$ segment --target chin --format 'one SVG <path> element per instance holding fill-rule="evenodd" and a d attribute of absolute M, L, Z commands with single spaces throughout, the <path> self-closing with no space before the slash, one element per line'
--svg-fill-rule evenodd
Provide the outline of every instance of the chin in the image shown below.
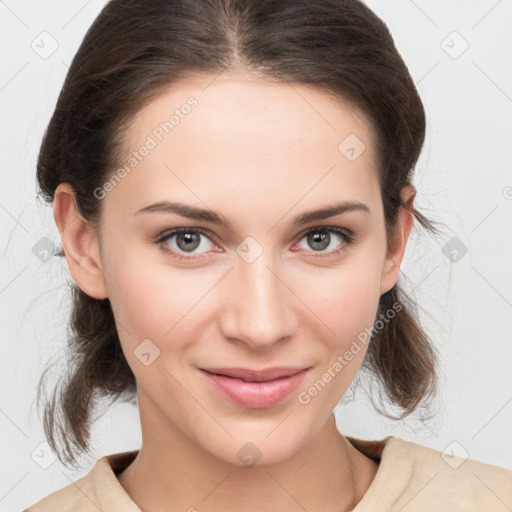
<path fill-rule="evenodd" d="M 213 445 L 211 437 L 203 447 L 210 454 L 228 464 L 243 467 L 252 467 L 279 463 L 289 459 L 300 450 L 306 439 L 306 433 L 292 432 L 288 429 L 279 429 L 278 423 L 273 423 L 272 427 L 259 430 L 253 429 L 244 434 L 237 433 L 236 437 L 226 439 L 227 435 Z"/>

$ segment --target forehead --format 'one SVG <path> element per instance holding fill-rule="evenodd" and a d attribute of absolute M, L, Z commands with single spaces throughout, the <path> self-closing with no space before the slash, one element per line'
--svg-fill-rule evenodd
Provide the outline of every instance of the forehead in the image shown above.
<path fill-rule="evenodd" d="M 197 203 L 199 197 L 207 200 L 214 190 L 217 196 L 211 199 L 226 208 L 235 196 L 243 200 L 275 201 L 277 194 L 287 203 L 306 194 L 310 202 L 329 196 L 333 201 L 342 196 L 348 200 L 368 200 L 368 196 L 376 194 L 377 174 L 371 125 L 360 111 L 332 95 L 308 85 L 220 74 L 216 76 L 196 76 L 175 83 L 155 98 L 132 119 L 124 139 L 126 154 L 124 164 L 145 145 L 152 148 L 136 164 L 114 193 L 130 195 L 132 205 L 141 207 L 152 200 L 163 199 L 166 194 L 174 199 Z"/>
<path fill-rule="evenodd" d="M 172 138 L 178 140 L 180 132 L 186 132 L 187 137 L 199 132 L 204 142 L 197 148 L 206 147 L 212 150 L 213 142 L 228 141 L 247 147 L 256 145 L 260 142 L 272 142 L 271 148 L 281 144 L 302 142 L 308 146 L 323 145 L 337 148 L 338 144 L 349 134 L 355 135 L 366 143 L 368 150 L 373 137 L 372 126 L 361 112 L 345 100 L 310 85 L 287 82 L 266 80 L 242 76 L 222 74 L 218 76 L 199 75 L 178 81 L 166 89 L 136 115 L 128 130 L 128 141 L 135 143 L 154 130 L 160 122 L 164 124 L 176 113 L 172 128 Z M 193 100 L 197 106 L 191 108 L 186 104 Z"/>

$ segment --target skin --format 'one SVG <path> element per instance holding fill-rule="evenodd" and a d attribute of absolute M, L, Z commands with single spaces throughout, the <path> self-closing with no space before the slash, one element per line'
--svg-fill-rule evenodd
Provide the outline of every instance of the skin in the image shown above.
<path fill-rule="evenodd" d="M 247 76 L 226 74 L 216 77 L 193 77 L 175 84 L 145 107 L 132 120 L 124 142 L 127 156 L 142 145 L 154 128 L 193 95 L 199 103 L 103 200 L 100 233 L 78 215 L 70 184 L 60 183 L 55 195 L 54 212 L 70 272 L 83 291 L 95 298 L 110 298 L 124 354 L 136 378 L 143 442 L 137 459 L 117 478 L 126 491 L 143 511 L 213 510 L 259 512 L 351 510 L 361 499 L 376 475 L 378 464 L 355 449 L 337 429 L 333 412 L 362 364 L 366 344 L 308 404 L 298 402 L 299 393 L 311 387 L 363 331 L 373 325 L 380 295 L 395 285 L 413 220 L 410 212 L 403 208 L 387 252 L 384 216 L 371 124 L 361 113 L 324 92 L 305 85 L 265 81 Z M 253 410 L 231 402 L 216 392 L 197 367 L 244 366 L 259 369 L 283 365 L 313 366 L 297 390 L 275 406 Z M 231 223 L 233 231 L 202 220 L 192 220 L 169 212 L 135 213 L 143 207 L 165 199 L 215 211 Z M 292 221 L 297 215 L 342 201 L 364 202 L 369 211 L 356 210 L 296 227 Z M 177 227 L 204 228 L 210 236 L 198 235 L 202 243 L 190 253 L 175 235 L 158 245 L 159 234 Z M 356 240 L 349 244 L 331 231 L 328 247 L 318 249 L 306 236 L 311 229 L 333 226 L 352 231 Z M 348 134 L 355 134 L 367 148 L 352 162 L 337 149 Z M 264 252 L 249 264 L 235 250 L 250 235 Z M 134 353 L 143 339 L 150 339 L 161 354 L 147 366 Z M 262 455 L 254 467 L 246 467 L 236 454 L 250 441 Z M 161 250 L 164 244 L 185 256 L 203 256 L 195 260 L 181 260 Z M 403 199 L 412 205 L 415 190 L 411 185 L 401 190 Z"/>

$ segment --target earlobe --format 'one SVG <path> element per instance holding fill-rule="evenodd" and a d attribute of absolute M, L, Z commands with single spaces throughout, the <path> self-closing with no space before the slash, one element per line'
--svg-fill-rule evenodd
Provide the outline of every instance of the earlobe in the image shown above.
<path fill-rule="evenodd" d="M 93 298 L 102 299 L 108 296 L 101 264 L 98 236 L 95 230 L 78 212 L 73 187 L 68 183 L 60 183 L 55 192 L 53 208 L 54 219 L 60 234 L 62 245 L 70 272 L 74 280 L 82 291 Z"/>
<path fill-rule="evenodd" d="M 397 224 L 390 241 L 388 253 L 385 260 L 382 272 L 380 294 L 386 293 L 396 284 L 404 255 L 408 239 L 413 226 L 414 218 L 412 211 L 413 202 L 416 194 L 415 188 L 411 185 L 407 185 L 401 189 L 402 204 L 405 205 L 400 208 Z"/>

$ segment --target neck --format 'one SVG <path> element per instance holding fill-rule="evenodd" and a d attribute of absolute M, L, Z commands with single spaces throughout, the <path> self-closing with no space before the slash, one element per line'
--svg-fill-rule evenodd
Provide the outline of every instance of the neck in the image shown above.
<path fill-rule="evenodd" d="M 333 413 L 313 440 L 289 458 L 277 463 L 249 467 L 230 464 L 205 451 L 173 424 L 161 417 L 161 411 L 146 402 L 143 410 L 139 402 L 143 439 L 141 448 L 136 458 L 118 477 L 122 486 L 142 511 L 163 512 L 191 511 L 205 509 L 233 512 L 260 512 L 263 508 L 268 512 L 281 512 L 285 510 L 321 510 L 327 512 L 337 512 L 354 509 L 373 480 L 379 465 L 355 449 L 337 429 Z"/>

